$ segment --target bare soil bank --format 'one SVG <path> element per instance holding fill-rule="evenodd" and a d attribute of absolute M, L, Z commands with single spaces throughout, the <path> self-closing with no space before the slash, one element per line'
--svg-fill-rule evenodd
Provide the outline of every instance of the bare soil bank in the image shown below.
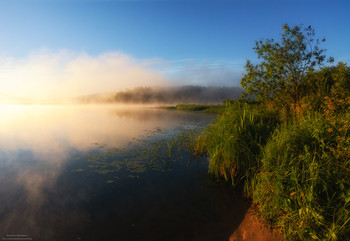
<path fill-rule="evenodd" d="M 242 221 L 236 230 L 232 234 L 229 239 L 229 241 L 279 241 L 284 240 L 282 236 L 279 232 L 275 232 L 270 229 L 265 225 L 263 220 L 255 215 L 255 211 L 251 206 L 247 211 Z"/>

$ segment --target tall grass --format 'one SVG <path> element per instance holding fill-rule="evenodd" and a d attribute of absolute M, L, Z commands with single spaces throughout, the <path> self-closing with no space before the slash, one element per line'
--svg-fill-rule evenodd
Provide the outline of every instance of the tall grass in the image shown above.
<path fill-rule="evenodd" d="M 239 184 L 245 179 L 252 177 L 261 165 L 259 161 L 261 146 L 265 144 L 267 139 L 275 127 L 278 121 L 277 115 L 271 112 L 258 111 L 257 109 L 247 105 L 240 105 L 236 104 L 227 108 L 225 112 L 219 117 L 217 121 L 209 126 L 197 140 L 196 151 L 198 153 L 208 152 L 209 158 L 209 172 L 217 177 L 224 177 L 226 181 L 231 181 L 233 185 Z"/>
<path fill-rule="evenodd" d="M 253 202 L 258 205 L 261 215 L 274 224 L 281 227 L 286 239 L 295 240 L 347 240 L 350 236 L 350 158 L 349 119 L 345 115 L 335 121 L 328 120 L 317 114 L 312 114 L 301 120 L 290 123 L 278 128 L 263 150 L 262 165 L 261 169 L 252 182 L 253 190 Z"/>
<path fill-rule="evenodd" d="M 209 172 L 216 177 L 222 177 L 234 185 L 243 184 L 247 195 L 251 197 L 259 212 L 269 223 L 281 229 L 286 240 L 349 240 L 350 234 L 350 117 L 349 110 L 341 113 L 327 111 L 319 113 L 308 111 L 289 119 L 283 119 L 283 112 L 267 110 L 260 106 L 236 105 L 230 107 L 213 123 L 208 127 L 196 141 L 195 146 L 195 154 L 207 153 L 209 157 Z"/>

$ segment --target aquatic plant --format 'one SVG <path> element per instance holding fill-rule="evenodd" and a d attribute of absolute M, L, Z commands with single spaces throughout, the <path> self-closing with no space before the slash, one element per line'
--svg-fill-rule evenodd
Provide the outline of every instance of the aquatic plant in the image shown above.
<path fill-rule="evenodd" d="M 91 143 L 97 147 L 84 157 L 80 157 L 79 159 L 83 159 L 90 163 L 89 167 L 93 172 L 106 175 L 107 183 L 113 183 L 122 177 L 133 178 L 138 178 L 146 173 L 171 171 L 173 167 L 173 164 L 190 166 L 198 157 L 194 155 L 193 150 L 194 139 L 200 134 L 202 128 L 198 127 L 193 127 L 190 129 L 176 130 L 170 133 L 162 133 L 164 130 L 157 129 L 150 132 L 149 137 L 151 139 L 135 139 L 126 147 L 121 149 L 113 148 L 108 149 L 101 145 L 95 143 Z M 75 172 L 80 172 L 84 169 L 79 170 L 71 170 Z M 164 137 L 155 138 L 158 134 Z M 202 164 L 207 165 L 205 160 Z"/>

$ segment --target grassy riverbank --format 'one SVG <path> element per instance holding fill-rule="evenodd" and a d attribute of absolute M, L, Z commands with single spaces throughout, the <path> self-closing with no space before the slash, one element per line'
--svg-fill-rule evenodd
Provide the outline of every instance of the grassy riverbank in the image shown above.
<path fill-rule="evenodd" d="M 336 65 L 331 66 L 323 64 L 335 62 L 333 57 L 326 58 L 325 51 L 319 45 L 326 40 L 317 40 L 314 29 L 310 26 L 304 29 L 302 25 L 292 27 L 285 23 L 282 27 L 281 41 L 270 39 L 256 41 L 254 49 L 259 61 L 247 61 L 241 84 L 246 91 L 238 102 L 227 108 L 217 121 L 209 126 L 196 141 L 194 153 L 209 155 L 209 173 L 218 178 L 223 178 L 236 186 L 244 187 L 245 195 L 250 198 L 261 216 L 271 225 L 281 230 L 286 240 L 349 240 L 350 234 L 350 67 L 345 63 L 340 62 Z M 258 104 L 250 105 L 241 103 L 251 102 L 252 96 Z M 228 104 L 233 102 L 228 100 Z"/>
<path fill-rule="evenodd" d="M 209 157 L 209 172 L 214 176 L 244 187 L 245 195 L 250 198 L 260 214 L 269 224 L 281 230 L 286 240 L 346 240 L 350 235 L 350 115 L 347 109 L 340 112 L 333 111 L 329 106 L 322 111 L 310 111 L 306 110 L 286 116 L 283 109 L 269 108 L 265 106 L 236 104 L 230 107 L 219 117 L 217 121 L 209 126 L 195 142 L 195 153 L 200 154 L 207 153 Z"/>

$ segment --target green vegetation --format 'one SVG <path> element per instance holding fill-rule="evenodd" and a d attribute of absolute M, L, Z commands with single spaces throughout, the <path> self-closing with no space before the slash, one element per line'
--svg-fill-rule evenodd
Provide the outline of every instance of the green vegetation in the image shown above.
<path fill-rule="evenodd" d="M 251 184 L 253 202 L 259 207 L 261 215 L 275 225 L 281 228 L 286 238 L 294 240 L 346 240 L 350 234 L 350 141 L 349 128 L 350 118 L 345 116 L 332 120 L 324 119 L 321 115 L 314 114 L 297 121 L 286 124 L 276 129 L 272 137 L 262 150 L 261 167 Z"/>
<path fill-rule="evenodd" d="M 220 118 L 206 129 L 197 141 L 197 152 L 202 153 L 204 148 L 210 157 L 209 172 L 215 175 L 216 177 L 223 176 L 227 182 L 229 179 L 234 184 L 240 183 L 244 179 L 249 178 L 256 168 L 260 166 L 258 162 L 260 153 L 260 146 L 265 144 L 267 139 L 270 135 L 278 121 L 278 119 L 275 113 L 260 110 L 247 105 L 233 105 L 226 110 Z"/>
<path fill-rule="evenodd" d="M 347 240 L 350 236 L 350 69 L 344 62 L 331 66 L 322 67 L 322 63 L 325 59 L 324 51 L 318 47 L 319 41 L 314 40 L 314 31 L 309 27 L 302 31 L 300 26 L 292 28 L 284 24 L 281 44 L 270 40 L 257 42 L 256 53 L 264 59 L 259 65 L 247 64 L 247 73 L 242 80 L 242 85 L 246 88 L 248 93 L 256 96 L 258 104 L 244 104 L 238 101 L 227 108 L 217 121 L 209 126 L 195 142 L 194 151 L 197 155 L 207 154 L 209 158 L 209 172 L 214 176 L 244 187 L 245 195 L 251 199 L 259 214 L 267 220 L 272 226 L 281 230 L 286 240 Z"/>
<path fill-rule="evenodd" d="M 196 141 L 195 152 L 198 155 L 205 153 L 209 155 L 209 172 L 217 177 L 222 177 L 236 185 L 243 184 L 246 196 L 251 197 L 259 212 L 269 223 L 282 230 L 287 240 L 345 240 L 350 234 L 350 122 L 349 109 L 342 113 L 336 113 L 309 111 L 301 117 L 294 117 L 291 121 L 283 120 L 281 112 L 266 109 L 262 106 L 242 105 L 233 105 L 214 123 L 208 127 Z"/>
<path fill-rule="evenodd" d="M 191 105 L 179 104 L 181 105 L 176 105 L 176 109 L 178 110 L 189 111 L 200 111 L 214 113 L 223 113 L 224 110 L 226 106 L 224 105 Z"/>
<path fill-rule="evenodd" d="M 187 105 L 183 104 L 178 104 L 180 105 L 176 105 L 176 109 L 179 110 L 197 111 L 201 111 L 206 110 L 211 107 L 208 105 L 195 105 L 185 104 Z"/>
<path fill-rule="evenodd" d="M 304 30 L 299 26 L 291 28 L 284 24 L 281 43 L 270 40 L 257 42 L 255 49 L 258 57 L 264 60 L 260 63 L 255 65 L 248 61 L 246 67 L 247 73 L 241 81 L 250 96 L 244 95 L 237 101 L 227 99 L 223 105 L 187 105 L 167 106 L 161 108 L 185 111 L 199 111 L 221 113 L 217 120 L 206 128 L 200 135 L 194 132 L 175 135 L 169 140 L 161 140 L 134 147 L 127 150 L 108 150 L 90 155 L 88 159 L 95 171 L 109 177 L 107 182 L 111 183 L 118 179 L 122 169 L 130 177 L 137 177 L 146 172 L 167 171 L 180 160 L 191 160 L 203 156 L 209 158 L 209 173 L 218 179 L 222 178 L 238 187 L 242 187 L 246 196 L 250 198 L 258 213 L 273 227 L 281 230 L 286 240 L 347 240 L 350 236 L 350 68 L 344 62 L 333 66 L 322 66 L 326 59 L 325 50 L 319 48 L 320 40 L 314 40 L 315 32 L 310 26 Z M 76 172 L 83 171 L 77 168 Z"/>
<path fill-rule="evenodd" d="M 310 26 L 302 30 L 302 26 L 296 26 L 292 28 L 285 23 L 281 37 L 281 41 L 277 42 L 273 39 L 256 41 L 256 45 L 254 49 L 257 54 L 258 58 L 263 60 L 258 64 L 253 64 L 248 60 L 245 67 L 247 71 L 241 81 L 241 85 L 246 89 L 248 94 L 254 94 L 258 100 L 263 102 L 272 101 L 283 107 L 288 107 L 294 103 L 298 103 L 304 96 L 308 94 L 309 89 L 306 80 L 310 72 L 321 66 L 326 59 L 325 49 L 319 48 L 320 40 L 315 38 L 315 32 Z M 329 58 L 328 62 L 333 62 L 333 58 Z M 326 41 L 323 38 L 322 42 Z"/>
<path fill-rule="evenodd" d="M 135 139 L 129 143 L 127 147 L 119 149 L 117 148 L 107 148 L 97 143 L 92 143 L 96 148 L 85 156 L 76 158 L 86 160 L 89 164 L 87 170 L 106 176 L 106 183 L 113 183 L 124 178 L 139 178 L 143 175 L 156 172 L 167 172 L 172 170 L 174 166 L 184 166 L 188 167 L 193 164 L 197 164 L 206 168 L 207 164 L 203 157 L 194 156 L 193 147 L 196 138 L 200 135 L 201 128 L 195 128 L 190 131 L 179 130 L 175 130 L 175 133 L 167 133 L 163 138 L 147 139 Z M 162 130 L 157 129 L 151 133 L 149 137 L 162 133 Z M 83 169 L 75 169 L 71 172 L 81 172 L 86 171 Z M 196 161 L 201 158 L 203 161 Z"/>
<path fill-rule="evenodd" d="M 222 114 L 225 111 L 226 105 L 208 105 L 190 104 L 179 104 L 175 106 L 164 106 L 159 108 L 172 110 L 189 111 L 200 111 L 210 113 Z"/>

